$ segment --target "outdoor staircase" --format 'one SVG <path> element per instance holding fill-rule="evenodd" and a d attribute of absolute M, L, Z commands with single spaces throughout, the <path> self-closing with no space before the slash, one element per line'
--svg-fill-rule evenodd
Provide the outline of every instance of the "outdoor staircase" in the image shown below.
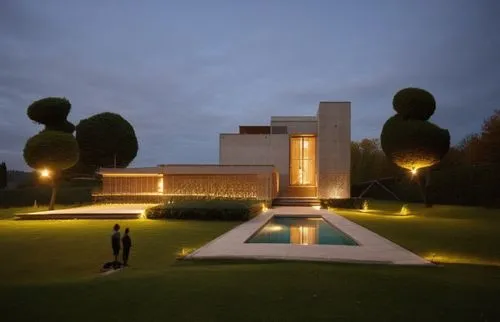
<path fill-rule="evenodd" d="M 313 197 L 279 197 L 275 199 L 274 199 L 272 203 L 273 208 L 274 207 L 281 206 L 298 206 L 305 207 L 320 206 L 320 202 L 317 198 Z"/>

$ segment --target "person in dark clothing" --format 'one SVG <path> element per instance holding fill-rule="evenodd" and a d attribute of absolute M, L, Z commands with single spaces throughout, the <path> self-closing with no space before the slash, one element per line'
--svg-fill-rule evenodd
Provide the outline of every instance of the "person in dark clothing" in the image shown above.
<path fill-rule="evenodd" d="M 125 228 L 125 233 L 122 239 L 123 251 L 122 255 L 123 257 L 123 262 L 124 266 L 128 266 L 128 261 L 131 245 L 132 247 L 131 239 L 129 233 L 129 228 Z"/>
<path fill-rule="evenodd" d="M 115 262 L 118 262 L 118 257 L 120 250 L 120 234 L 119 229 L 120 231 L 120 226 L 117 224 L 115 224 L 113 228 L 113 232 L 111 238 L 111 243 Z"/>

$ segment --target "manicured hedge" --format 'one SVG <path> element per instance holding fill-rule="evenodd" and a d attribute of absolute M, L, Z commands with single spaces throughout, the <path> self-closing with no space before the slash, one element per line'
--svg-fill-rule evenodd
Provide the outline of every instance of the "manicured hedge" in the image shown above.
<path fill-rule="evenodd" d="M 350 209 L 363 209 L 363 205 L 366 199 L 362 198 L 346 198 L 342 199 L 324 199 L 320 200 L 321 206 L 321 208 L 325 209 L 329 208 Z"/>
<path fill-rule="evenodd" d="M 36 199 L 37 205 L 48 204 L 51 196 L 51 188 L 48 186 L 41 186 L 37 187 L 18 189 L 0 190 L 0 207 L 21 207 L 32 206 Z M 81 188 L 62 188 L 58 192 L 56 202 L 59 204 L 72 205 L 70 204 L 92 203 L 92 198 L 91 194 L 92 189 L 87 187 Z"/>
<path fill-rule="evenodd" d="M 165 204 L 153 207 L 146 210 L 146 217 L 150 219 L 176 219 L 199 220 L 212 220 L 235 221 L 245 221 L 260 213 L 262 204 L 253 200 L 185 200 L 183 201 L 171 201 Z"/>

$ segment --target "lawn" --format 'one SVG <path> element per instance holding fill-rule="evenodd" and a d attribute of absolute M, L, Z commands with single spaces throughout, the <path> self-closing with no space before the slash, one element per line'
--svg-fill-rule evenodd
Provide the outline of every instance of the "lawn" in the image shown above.
<path fill-rule="evenodd" d="M 408 204 L 410 212 L 407 216 L 400 216 L 402 204 L 395 202 L 383 202 L 371 201 L 366 212 L 344 210 L 335 212 L 387 238 L 427 259 L 442 263 L 467 263 L 493 265 L 500 266 L 500 209 L 487 209 L 475 207 L 445 206 L 439 204 L 431 208 L 426 208 L 420 204 Z"/>
<path fill-rule="evenodd" d="M 409 267 L 373 265 L 275 262 L 196 262 L 176 261 L 176 255 L 184 248 L 197 247 L 228 230 L 238 223 L 222 222 L 134 220 L 120 221 L 121 227 L 130 226 L 134 244 L 131 256 L 131 268 L 106 276 L 99 276 L 98 269 L 109 257 L 109 237 L 113 221 L 23 221 L 1 220 L 0 225 L 0 313 L 4 321 L 425 321 L 500 321 L 500 268 L 494 265 L 448 264 L 438 267 Z M 499 218 L 496 214 L 477 209 L 474 218 L 437 208 L 413 217 L 392 217 L 391 205 L 383 205 L 385 212 L 371 213 L 342 212 L 345 216 L 421 254 L 433 251 L 443 254 L 456 254 L 479 263 L 495 263 L 500 261 L 499 251 L 494 247 L 499 245 Z M 463 236 L 464 232 L 472 232 L 472 237 Z"/>

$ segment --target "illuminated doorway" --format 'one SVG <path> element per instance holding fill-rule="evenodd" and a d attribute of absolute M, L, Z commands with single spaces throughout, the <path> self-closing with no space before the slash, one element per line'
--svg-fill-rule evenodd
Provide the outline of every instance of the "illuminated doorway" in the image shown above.
<path fill-rule="evenodd" d="M 302 136 L 298 137 L 290 137 L 290 184 L 294 186 L 316 186 L 316 162 L 315 158 L 316 154 L 316 137 L 310 136 Z"/>

